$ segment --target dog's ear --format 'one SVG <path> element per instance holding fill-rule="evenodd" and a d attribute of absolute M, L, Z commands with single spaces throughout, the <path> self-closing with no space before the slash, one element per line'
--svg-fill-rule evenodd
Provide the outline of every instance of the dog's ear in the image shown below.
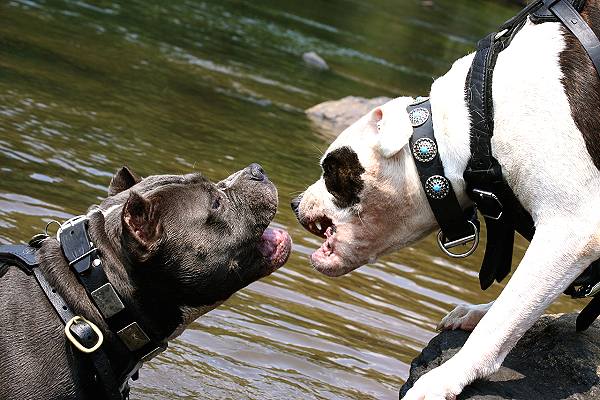
<path fill-rule="evenodd" d="M 126 247 L 132 255 L 141 260 L 148 257 L 156 247 L 162 235 L 162 228 L 157 200 L 147 199 L 133 190 L 128 199 L 123 207 L 122 216 L 123 235 Z"/>
<path fill-rule="evenodd" d="M 412 129 L 408 121 L 408 118 L 405 112 L 390 112 L 389 107 L 385 112 L 381 106 L 372 111 L 371 123 L 375 125 L 377 132 L 377 145 L 380 152 L 383 157 L 388 158 L 392 157 L 407 145 L 412 134 Z"/>
<path fill-rule="evenodd" d="M 130 188 L 136 184 L 141 181 L 127 166 L 122 166 L 116 173 L 111 180 L 108 190 L 108 195 L 113 196 L 117 194 Z"/>

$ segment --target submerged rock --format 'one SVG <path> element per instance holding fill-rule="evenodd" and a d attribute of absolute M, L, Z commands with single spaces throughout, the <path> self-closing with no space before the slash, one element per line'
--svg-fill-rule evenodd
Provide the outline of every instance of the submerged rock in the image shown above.
<path fill-rule="evenodd" d="M 328 101 L 314 106 L 306 110 L 307 116 L 316 124 L 319 129 L 323 130 L 327 133 L 337 135 L 372 109 L 385 103 L 392 99 L 385 97 L 380 97 L 369 99 L 361 97 L 348 96 L 339 100 Z"/>
<path fill-rule="evenodd" d="M 563 315 L 547 315 L 541 318 L 524 336 L 506 358 L 499 371 L 486 380 L 479 380 L 467 387 L 457 399 L 498 400 L 505 399 L 542 400 L 557 400 L 562 399 L 585 400 L 600 399 L 600 378 L 597 373 L 600 362 L 600 322 L 596 321 L 587 331 L 579 333 L 575 331 L 576 313 Z M 459 350 L 470 334 L 463 331 L 445 331 L 434 337 L 423 351 L 411 364 L 410 375 L 405 385 L 400 389 L 401 398 L 420 376 L 447 360 Z"/>
<path fill-rule="evenodd" d="M 326 61 L 316 53 L 312 51 L 311 52 L 307 52 L 302 55 L 303 61 L 309 66 L 316 69 L 323 70 L 329 70 L 329 67 Z"/>

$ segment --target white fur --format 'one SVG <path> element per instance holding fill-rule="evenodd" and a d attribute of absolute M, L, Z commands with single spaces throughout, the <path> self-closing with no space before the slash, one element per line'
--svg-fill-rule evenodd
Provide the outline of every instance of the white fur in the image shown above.
<path fill-rule="evenodd" d="M 485 304 L 475 305 L 461 304 L 457 306 L 441 320 L 437 327 L 437 330 L 454 330 L 459 329 L 471 332 L 491 307 L 493 302 Z"/>
<path fill-rule="evenodd" d="M 405 396 L 406 400 L 454 399 L 466 385 L 497 370 L 508 352 L 544 311 L 591 262 L 600 257 L 600 205 L 600 174 L 588 154 L 582 135 L 573 121 L 567 96 L 563 87 L 559 56 L 565 45 L 558 23 L 533 24 L 528 23 L 499 57 L 494 74 L 493 89 L 495 128 L 492 142 L 494 154 L 501 163 L 506 178 L 525 208 L 531 213 L 536 225 L 536 233 L 523 259 L 502 293 L 493 304 L 456 310 L 442 321 L 442 327 L 471 324 L 476 327 L 462 349 L 449 361 L 420 378 Z M 359 232 L 366 227 L 354 222 L 343 228 L 355 253 L 319 268 L 323 270 L 335 269 L 344 273 L 353 269 L 369 255 L 366 248 L 372 248 L 375 256 L 403 247 L 432 230 L 435 223 L 416 174 L 416 169 L 406 146 L 396 152 L 398 143 L 380 139 L 371 113 L 347 130 L 332 144 L 332 148 L 348 145 L 356 151 L 366 170 L 363 175 L 367 188 L 362 196 L 398 200 L 395 208 L 410 207 L 409 212 L 401 213 L 392 207 L 377 209 L 373 213 L 388 213 L 383 217 L 370 214 L 362 199 L 357 209 L 363 213 L 363 218 L 380 224 L 370 227 L 386 234 L 366 236 Z M 469 158 L 469 114 L 464 98 L 465 80 L 473 55 L 457 60 L 448 73 L 434 82 L 430 94 L 436 137 L 447 177 L 451 180 L 462 206 L 469 205 L 462 176 Z M 383 106 L 382 135 L 392 131 L 403 138 L 413 130 L 405 117 L 405 102 L 398 99 Z M 300 215 L 336 215 L 341 211 L 322 208 L 322 199 L 330 196 L 322 184 L 308 189 L 300 206 Z M 387 160 L 377 156 L 373 149 L 377 149 Z"/>
<path fill-rule="evenodd" d="M 499 57 L 494 76 L 495 131 L 493 141 L 494 153 L 501 163 L 506 177 L 524 206 L 532 213 L 537 229 L 534 239 L 512 278 L 495 303 L 468 310 L 461 323 L 467 323 L 471 311 L 473 319 L 481 318 L 464 347 L 451 360 L 422 377 L 405 396 L 406 400 L 452 398 L 460 393 L 463 387 L 475 379 L 489 375 L 498 369 L 506 355 L 522 335 L 581 272 L 591 262 L 599 256 L 598 233 L 600 226 L 600 213 L 596 206 L 599 195 L 581 189 L 596 187 L 600 182 L 600 176 L 586 150 L 585 143 L 572 118 L 567 96 L 561 83 L 562 74 L 559 63 L 559 55 L 565 44 L 558 24 L 533 25 L 529 23 Z M 468 111 L 462 98 L 465 79 L 472 56 L 457 61 L 449 73 L 435 82 L 431 92 L 435 129 L 443 162 L 448 175 L 458 192 L 464 192 L 462 174 L 469 156 L 468 135 Z M 461 319 L 450 315 L 454 325 Z"/>

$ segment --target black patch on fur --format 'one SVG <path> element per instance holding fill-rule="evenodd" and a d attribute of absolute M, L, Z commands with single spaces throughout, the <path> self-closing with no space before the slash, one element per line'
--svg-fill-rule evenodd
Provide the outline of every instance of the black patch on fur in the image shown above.
<path fill-rule="evenodd" d="M 331 152 L 327 155 L 322 164 L 324 181 L 328 191 L 334 196 L 334 203 L 337 207 L 344 208 L 351 207 L 359 202 L 359 195 L 365 186 L 361 176 L 365 171 L 360 162 L 356 153 L 350 147 L 344 146 Z"/>
<path fill-rule="evenodd" d="M 564 26 L 563 31 L 566 41 L 566 48 L 560 55 L 560 63 L 563 74 L 562 82 L 569 100 L 572 116 L 578 128 L 582 132 L 588 152 L 597 168 L 600 169 L 600 78 L 591 60 L 581 44 Z M 589 0 L 582 12 L 582 16 L 598 37 L 600 37 L 600 0 Z"/>

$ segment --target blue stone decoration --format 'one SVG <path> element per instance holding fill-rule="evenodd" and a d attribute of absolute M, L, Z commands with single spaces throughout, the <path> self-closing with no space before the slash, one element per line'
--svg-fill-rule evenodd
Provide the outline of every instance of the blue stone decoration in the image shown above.
<path fill-rule="evenodd" d="M 421 138 L 413 143 L 412 149 L 413 155 L 416 160 L 423 163 L 431 161 L 436 157 L 437 153 L 437 148 L 436 144 L 432 139 L 428 138 Z"/>
<path fill-rule="evenodd" d="M 418 107 L 410 111 L 409 116 L 410 121 L 413 127 L 418 127 L 424 124 L 429 118 L 430 117 L 430 113 L 428 109 L 422 107 Z"/>
<path fill-rule="evenodd" d="M 443 199 L 448 195 L 450 187 L 449 182 L 444 176 L 439 175 L 435 175 L 428 178 L 425 183 L 425 189 L 426 193 L 430 198 L 435 199 Z"/>

